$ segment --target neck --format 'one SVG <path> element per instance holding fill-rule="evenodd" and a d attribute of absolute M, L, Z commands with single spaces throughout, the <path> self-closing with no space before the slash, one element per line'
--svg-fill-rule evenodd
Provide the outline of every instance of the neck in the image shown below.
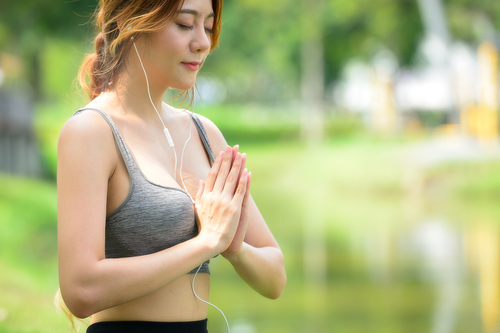
<path fill-rule="evenodd" d="M 143 65 L 134 47 L 132 47 L 125 62 L 124 66 L 119 74 L 112 90 L 115 94 L 123 108 L 125 113 L 133 113 L 146 120 L 154 118 L 158 119 L 158 115 L 162 115 L 162 102 L 163 96 L 168 87 L 163 87 L 156 83 L 152 79 L 155 75 L 149 75 L 148 69 L 144 69 Z"/>
<path fill-rule="evenodd" d="M 162 110 L 162 99 L 166 89 L 160 89 L 149 80 L 149 89 L 141 67 L 139 71 L 124 70 L 118 81 L 114 88 L 115 92 L 119 98 L 124 108 L 133 112 L 142 117 L 157 117 L 157 112 L 161 114 Z"/>
<path fill-rule="evenodd" d="M 150 91 L 149 93 L 143 76 L 142 80 L 138 79 L 135 80 L 130 78 L 122 78 L 113 90 L 126 112 L 131 112 L 143 118 L 158 117 L 157 112 L 161 115 L 162 113 L 162 99 L 164 91 L 155 90 L 150 84 Z"/>

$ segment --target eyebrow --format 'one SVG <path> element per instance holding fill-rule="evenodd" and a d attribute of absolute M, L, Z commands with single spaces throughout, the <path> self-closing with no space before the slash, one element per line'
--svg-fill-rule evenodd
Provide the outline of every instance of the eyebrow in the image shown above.
<path fill-rule="evenodd" d="M 191 9 L 181 9 L 179 12 L 179 14 L 191 14 L 198 17 L 200 16 L 200 13 L 198 11 Z M 208 18 L 215 17 L 214 11 L 205 17 Z"/>

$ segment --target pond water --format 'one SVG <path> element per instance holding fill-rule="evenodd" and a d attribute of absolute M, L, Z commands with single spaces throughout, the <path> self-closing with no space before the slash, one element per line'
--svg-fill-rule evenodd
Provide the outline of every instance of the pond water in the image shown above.
<path fill-rule="evenodd" d="M 494 200 L 456 200 L 446 188 L 447 176 L 421 170 L 422 191 L 407 190 L 408 175 L 401 163 L 401 147 L 327 147 L 313 153 L 282 150 L 278 155 L 275 150 L 254 152 L 259 162 L 252 165 L 253 175 L 262 175 L 267 181 L 253 186 L 254 197 L 281 245 L 286 257 L 288 284 L 281 298 L 275 301 L 262 300 L 242 284 L 229 277 L 214 278 L 213 300 L 228 312 L 233 333 L 294 332 L 455 333 L 500 332 L 500 216 Z M 222 262 L 214 262 L 215 274 L 221 271 L 229 275 L 231 268 Z M 214 332 L 223 331 L 216 313 L 209 317 Z"/>

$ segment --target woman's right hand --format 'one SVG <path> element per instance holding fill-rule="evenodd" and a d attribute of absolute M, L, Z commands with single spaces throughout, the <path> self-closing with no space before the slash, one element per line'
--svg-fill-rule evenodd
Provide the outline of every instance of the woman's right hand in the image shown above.
<path fill-rule="evenodd" d="M 240 218 L 243 200 L 248 193 L 249 179 L 248 173 L 245 169 L 246 155 L 237 152 L 238 146 L 232 148 L 228 146 L 225 150 L 218 155 L 208 175 L 206 182 L 200 181 L 200 185 L 196 197 L 195 204 L 198 221 L 199 237 L 206 238 L 209 243 L 213 245 L 214 250 L 217 254 L 223 252 L 231 243 L 237 230 Z"/>

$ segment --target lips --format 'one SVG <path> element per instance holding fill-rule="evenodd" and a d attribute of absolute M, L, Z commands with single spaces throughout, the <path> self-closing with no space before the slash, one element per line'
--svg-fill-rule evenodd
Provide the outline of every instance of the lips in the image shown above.
<path fill-rule="evenodd" d="M 195 71 L 199 69 L 200 67 L 201 62 L 195 61 L 191 62 L 181 62 L 181 64 L 187 68 L 187 69 Z"/>

